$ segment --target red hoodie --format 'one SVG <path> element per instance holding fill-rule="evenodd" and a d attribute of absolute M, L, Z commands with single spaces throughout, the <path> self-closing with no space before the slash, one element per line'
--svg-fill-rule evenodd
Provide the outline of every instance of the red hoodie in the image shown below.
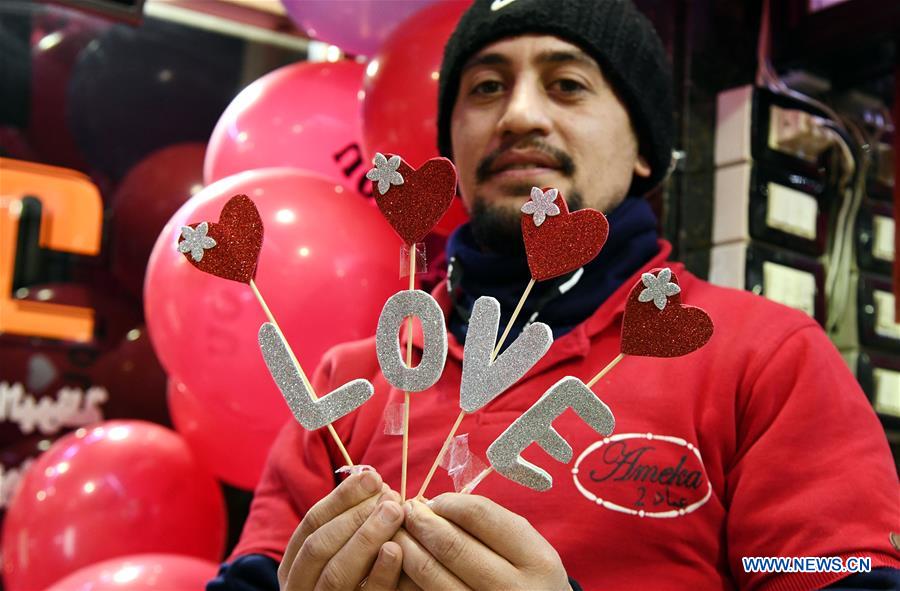
<path fill-rule="evenodd" d="M 557 548 L 569 575 L 587 589 L 815 589 L 845 577 L 847 573 L 745 574 L 740 558 L 756 556 L 868 556 L 873 565 L 900 568 L 900 557 L 889 541 L 890 532 L 900 530 L 900 487 L 883 430 L 864 394 L 819 325 L 802 313 L 745 292 L 714 286 L 691 275 L 678 263 L 664 263 L 672 247 L 661 240 L 661 251 L 643 270 L 669 265 L 679 277 L 683 303 L 704 308 L 715 322 L 715 334 L 705 347 L 684 357 L 668 359 L 627 357 L 592 389 L 614 412 L 617 431 L 608 439 L 601 438 L 569 410 L 554 425 L 575 450 L 573 463 L 565 466 L 532 446 L 524 456 L 552 474 L 553 488 L 539 494 L 491 473 L 476 490 L 526 518 Z M 305 511 L 334 487 L 334 470 L 344 462 L 324 429 L 309 433 L 293 422 L 286 425 L 273 447 L 241 539 L 231 557 L 261 553 L 278 560 Z M 556 381 L 569 374 L 587 381 L 619 353 L 621 322 L 627 295 L 640 276 L 639 271 L 580 325 L 556 341 L 541 361 L 519 382 L 480 411 L 466 417 L 458 433 L 469 433 L 469 448 L 483 460 L 489 444 Z M 392 488 L 400 488 L 401 437 L 383 434 L 385 407 L 404 398 L 380 374 L 373 338 L 336 347 L 325 358 L 314 378 L 315 391 L 326 393 L 355 378 L 367 378 L 376 387 L 373 399 L 335 425 L 355 462 L 375 466 Z M 449 335 L 449 353 L 443 376 L 433 388 L 411 396 L 409 489 L 416 492 L 458 413 L 463 348 Z M 439 471 L 429 488 L 429 497 L 454 488 L 447 472 Z M 433 293 L 446 312 L 450 307 L 444 284 Z"/>

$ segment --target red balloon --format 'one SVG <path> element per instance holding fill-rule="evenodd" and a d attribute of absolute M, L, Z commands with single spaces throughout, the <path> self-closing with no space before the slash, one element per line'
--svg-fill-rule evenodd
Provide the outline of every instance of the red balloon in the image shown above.
<path fill-rule="evenodd" d="M 178 208 L 203 187 L 202 172 L 206 147 L 200 143 L 183 143 L 166 147 L 151 154 L 141 161 L 128 172 L 113 196 L 111 253 L 113 273 L 126 289 L 135 296 L 140 297 L 147 262 L 159 233 Z"/>
<path fill-rule="evenodd" d="M 109 398 L 102 408 L 105 419 L 140 419 L 168 426 L 170 422 L 164 397 L 167 383 L 167 377 L 153 349 L 146 326 L 139 325 L 131 329 L 121 341 L 97 360 L 90 370 L 90 375 L 95 385 L 104 387 L 109 393 Z"/>
<path fill-rule="evenodd" d="M 203 403 L 231 416 L 238 424 L 268 430 L 280 427 L 290 414 L 261 357 L 257 337 L 259 328 L 267 319 L 249 286 L 199 271 L 175 248 L 181 227 L 190 223 L 218 220 L 225 202 L 236 194 L 247 194 L 257 204 L 265 230 L 255 283 L 307 373 L 311 374 L 325 350 L 338 343 L 373 335 L 384 301 L 404 285 L 399 278 L 400 240 L 370 201 L 350 193 L 335 181 L 307 172 L 281 168 L 244 172 L 214 183 L 196 195 L 178 211 L 160 235 L 150 260 L 145 286 L 145 311 L 151 338 L 158 355 L 170 376 L 182 382 Z"/>
<path fill-rule="evenodd" d="M 339 181 L 352 191 L 370 193 L 370 184 L 365 178 L 366 171 L 371 167 L 364 161 L 360 144 L 361 133 L 360 94 L 364 65 L 351 61 L 334 63 L 298 63 L 283 67 L 267 74 L 246 87 L 232 102 L 220 118 L 210 138 L 204 169 L 204 179 L 208 184 L 236 173 L 261 168 L 284 166 L 309 170 Z"/>
<path fill-rule="evenodd" d="M 225 539 L 226 527 L 225 507 L 218 484 L 196 461 L 184 440 L 172 431 L 144 421 L 110 421 L 90 428 L 81 429 L 57 441 L 31 466 L 7 512 L 3 538 L 5 583 L 10 591 L 41 589 L 80 568 L 110 558 L 148 552 L 183 554 L 213 561 L 220 559 Z"/>
<path fill-rule="evenodd" d="M 170 380 L 168 390 L 168 402 L 173 424 L 191 448 L 200 463 L 215 476 L 233 486 L 248 490 L 254 490 L 259 480 L 271 445 L 278 433 L 279 425 L 257 425 L 225 412 L 210 404 L 205 404 L 189 391 L 184 384 L 176 380 Z"/>
<path fill-rule="evenodd" d="M 437 144 L 437 109 L 438 79 L 444 48 L 460 17 L 471 4 L 471 0 L 454 0 L 433 4 L 414 14 L 399 25 L 383 44 L 378 55 L 367 68 L 364 86 L 365 94 L 362 111 L 364 144 L 369 162 L 376 152 L 398 154 L 416 169 L 427 160 L 438 155 Z M 468 218 L 460 200 L 456 199 L 434 231 L 445 236 Z"/>
<path fill-rule="evenodd" d="M 103 561 L 81 569 L 60 580 L 46 591 L 196 591 L 204 588 L 205 584 L 215 576 L 218 568 L 216 563 L 191 557 L 171 554 L 141 554 Z"/>

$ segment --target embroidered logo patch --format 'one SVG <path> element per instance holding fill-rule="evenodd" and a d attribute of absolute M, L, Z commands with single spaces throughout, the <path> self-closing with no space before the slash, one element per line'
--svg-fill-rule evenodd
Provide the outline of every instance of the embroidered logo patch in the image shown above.
<path fill-rule="evenodd" d="M 712 491 L 699 450 L 692 444 L 680 438 L 649 433 L 627 433 L 614 435 L 594 443 L 581 453 L 572 469 L 573 479 L 578 490 L 590 501 L 609 510 L 640 517 L 675 518 L 693 512 L 708 501 Z"/>

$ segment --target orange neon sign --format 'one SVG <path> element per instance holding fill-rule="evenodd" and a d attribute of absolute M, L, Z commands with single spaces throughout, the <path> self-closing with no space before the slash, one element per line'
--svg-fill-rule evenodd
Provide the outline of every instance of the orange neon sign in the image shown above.
<path fill-rule="evenodd" d="M 102 224 L 102 203 L 99 191 L 87 176 L 73 170 L 0 157 L 0 334 L 6 333 L 84 342 L 91 340 L 94 326 L 93 309 L 85 307 L 19 300 L 12 297 L 12 288 L 19 223 L 22 209 L 22 200 L 28 196 L 37 197 L 42 202 L 41 225 L 39 243 L 44 248 L 81 254 L 96 255 L 100 251 Z"/>

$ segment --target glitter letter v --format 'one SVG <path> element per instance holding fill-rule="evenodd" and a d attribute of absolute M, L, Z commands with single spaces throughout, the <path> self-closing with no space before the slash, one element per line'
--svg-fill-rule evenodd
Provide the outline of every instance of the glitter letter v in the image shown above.
<path fill-rule="evenodd" d="M 505 352 L 495 359 L 493 353 L 497 339 L 500 317 L 500 305 L 494 297 L 482 296 L 474 304 L 465 343 L 460 399 L 461 409 L 470 413 L 482 408 L 525 375 L 543 356 L 549 349 L 553 341 L 551 329 L 545 324 L 536 322 L 526 327 Z"/>

